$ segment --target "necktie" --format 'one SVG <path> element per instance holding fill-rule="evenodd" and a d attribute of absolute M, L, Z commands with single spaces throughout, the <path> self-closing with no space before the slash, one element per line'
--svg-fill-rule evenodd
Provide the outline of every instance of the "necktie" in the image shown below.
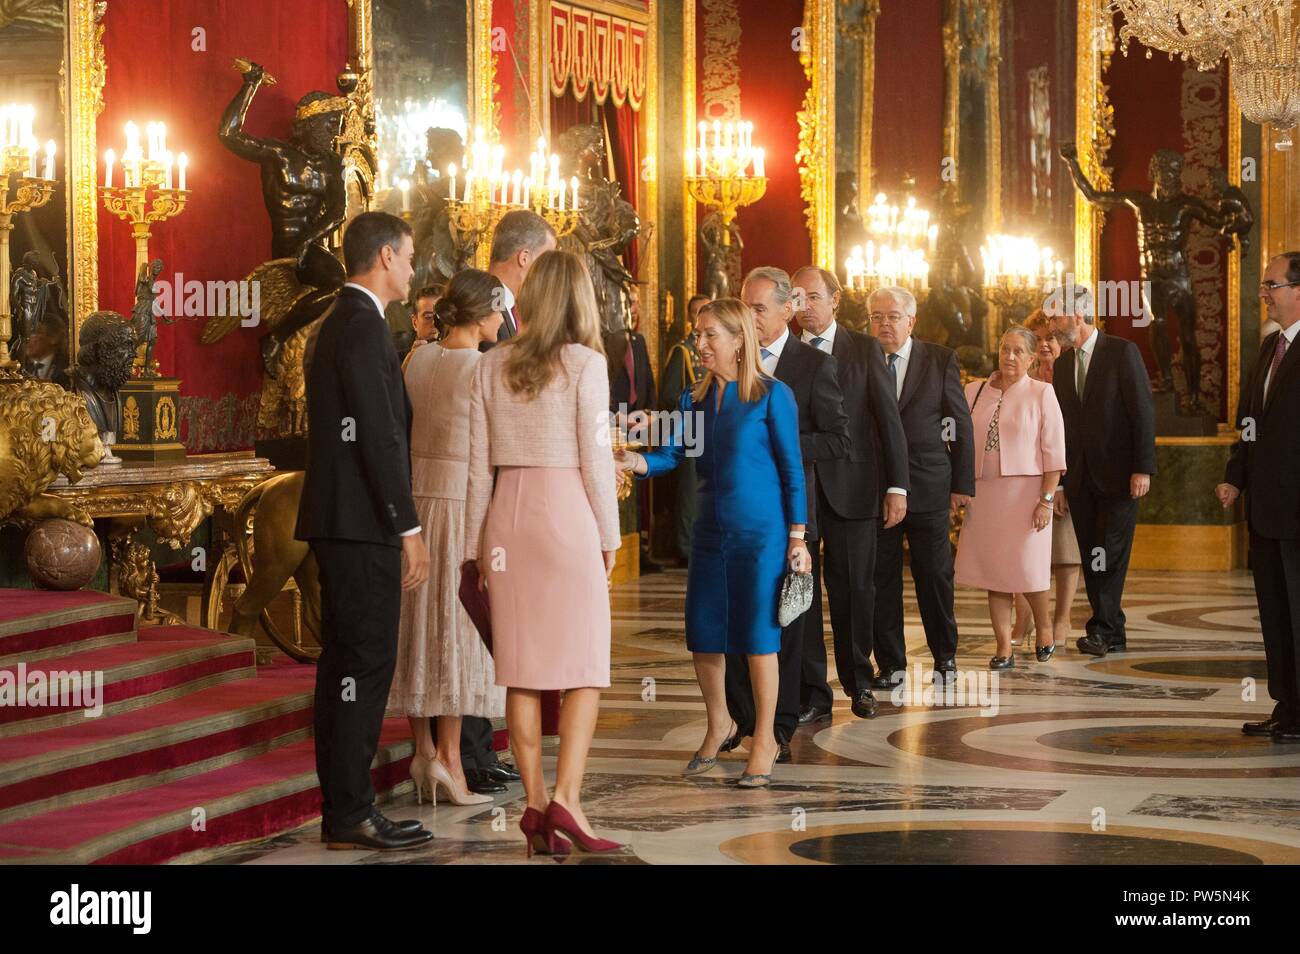
<path fill-rule="evenodd" d="M 1081 349 L 1076 351 L 1076 390 L 1078 397 L 1083 398 L 1087 373 L 1088 354 Z"/>
<path fill-rule="evenodd" d="M 637 392 L 635 376 L 635 367 L 632 344 L 633 344 L 632 338 L 629 336 L 624 362 L 628 377 L 629 387 L 628 403 L 630 408 L 635 408 L 637 401 Z"/>
<path fill-rule="evenodd" d="M 767 349 L 762 347 L 761 352 L 761 359 L 764 361 L 768 360 L 773 354 Z"/>
<path fill-rule="evenodd" d="M 1270 366 L 1265 393 L 1269 392 L 1275 383 L 1279 368 L 1288 347 L 1288 343 L 1286 335 L 1279 332 Z"/>
<path fill-rule="evenodd" d="M 890 373 L 893 386 L 897 397 L 898 393 L 898 374 L 896 364 L 898 357 L 897 353 L 892 353 L 887 356 L 888 364 L 888 368 Z"/>
<path fill-rule="evenodd" d="M 811 339 L 811 344 L 820 350 L 827 350 L 821 347 L 827 341 L 822 337 L 818 336 Z"/>

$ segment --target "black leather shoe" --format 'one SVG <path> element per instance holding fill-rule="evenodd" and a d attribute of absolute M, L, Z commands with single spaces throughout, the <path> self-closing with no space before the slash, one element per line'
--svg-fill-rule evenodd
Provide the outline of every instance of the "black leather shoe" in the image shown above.
<path fill-rule="evenodd" d="M 1268 720 L 1256 722 L 1247 722 L 1242 725 L 1242 733 L 1248 736 L 1267 737 L 1272 736 L 1279 724 L 1275 718 L 1271 717 Z"/>
<path fill-rule="evenodd" d="M 507 792 L 507 786 L 503 783 L 495 780 L 480 769 L 465 770 L 467 786 L 470 792 L 477 794 L 495 795 Z"/>
<path fill-rule="evenodd" d="M 732 751 L 741 745 L 745 737 L 752 734 L 737 727 L 734 733 L 723 742 L 719 748 L 719 753 Z"/>
<path fill-rule="evenodd" d="M 954 657 L 942 660 L 935 660 L 934 672 L 944 675 L 945 681 L 951 681 L 956 678 L 957 668 Z"/>
<path fill-rule="evenodd" d="M 870 690 L 864 689 L 859 691 L 853 699 L 851 705 L 852 713 L 860 718 L 874 718 L 878 713 L 878 703 Z"/>
<path fill-rule="evenodd" d="M 1122 652 L 1127 650 L 1126 636 L 1118 639 L 1112 639 L 1108 641 L 1108 652 Z"/>
<path fill-rule="evenodd" d="M 1283 724 L 1276 727 L 1272 734 L 1272 742 L 1282 744 L 1300 744 L 1300 725 L 1294 724 Z"/>
<path fill-rule="evenodd" d="M 890 673 L 880 672 L 871 680 L 870 685 L 871 689 L 887 690 L 891 690 L 902 680 L 904 673 L 901 669 Z"/>
<path fill-rule="evenodd" d="M 481 770 L 483 774 L 493 781 L 503 783 L 516 782 L 521 781 L 520 773 L 511 765 L 499 762 L 485 769 Z"/>
<path fill-rule="evenodd" d="M 401 831 L 376 811 L 359 823 L 343 830 L 330 832 L 326 842 L 328 850 L 343 850 L 356 849 L 380 851 L 399 851 L 417 848 L 433 840 L 433 833 L 423 828 L 413 831 Z"/>
<path fill-rule="evenodd" d="M 788 741 L 778 740 L 778 755 L 775 761 L 778 764 L 790 764 L 792 761 L 792 755 L 790 745 Z"/>
<path fill-rule="evenodd" d="M 1113 648 L 1102 638 L 1093 634 L 1088 634 L 1078 639 L 1076 645 L 1080 652 L 1099 657 L 1103 657 Z M 1120 643 L 1120 649 L 1124 648 L 1124 644 Z"/>
<path fill-rule="evenodd" d="M 423 824 L 418 819 L 398 820 L 390 819 L 376 811 L 375 814 L 381 819 L 382 823 L 402 833 L 415 832 L 423 829 Z M 330 840 L 329 824 L 322 818 L 320 842 L 325 843 Z"/>
<path fill-rule="evenodd" d="M 989 665 L 990 670 L 1000 671 L 1013 669 L 1015 665 L 1014 651 L 1011 655 L 1005 657 L 1001 656 L 995 656 L 991 658 Z"/>
<path fill-rule="evenodd" d="M 828 707 L 822 707 L 810 705 L 808 707 L 800 711 L 798 718 L 798 725 L 803 726 L 823 722 L 828 722 L 832 720 L 832 710 Z"/>

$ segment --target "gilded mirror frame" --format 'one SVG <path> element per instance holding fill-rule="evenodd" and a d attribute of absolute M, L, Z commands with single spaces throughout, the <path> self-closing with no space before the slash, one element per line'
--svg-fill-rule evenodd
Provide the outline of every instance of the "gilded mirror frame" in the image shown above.
<path fill-rule="evenodd" d="M 75 360 L 80 325 L 98 308 L 98 277 L 96 161 L 97 141 L 96 122 L 104 107 L 103 92 L 107 73 L 103 45 L 103 19 L 109 0 L 68 0 L 65 60 L 67 73 L 64 86 L 67 97 L 65 116 L 67 155 L 68 224 L 69 274 L 72 319 L 69 344 L 69 360 Z"/>

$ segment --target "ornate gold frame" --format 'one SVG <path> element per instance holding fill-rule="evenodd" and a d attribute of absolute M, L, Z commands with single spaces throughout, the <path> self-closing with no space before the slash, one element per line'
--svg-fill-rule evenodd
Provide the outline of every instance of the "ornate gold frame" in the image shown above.
<path fill-rule="evenodd" d="M 858 160 L 857 178 L 859 202 L 872 194 L 872 183 L 874 168 L 872 162 L 874 105 L 876 26 L 881 10 L 880 0 L 865 0 L 861 22 L 854 24 L 839 23 L 839 32 L 860 42 L 861 72 L 860 80 L 857 154 Z"/>
<path fill-rule="evenodd" d="M 696 0 L 683 0 L 683 54 L 684 66 L 682 92 L 682 151 L 695 141 L 696 129 Z M 696 244 L 697 205 L 682 172 L 684 296 L 681 305 L 684 315 L 687 303 L 697 291 L 697 272 L 698 266 Z"/>
<path fill-rule="evenodd" d="M 823 268 L 835 269 L 835 0 L 805 0 L 803 14 L 804 45 L 798 56 L 809 85 L 803 107 L 799 112 L 799 148 L 794 160 L 799 163 L 799 190 L 804 202 L 804 216 L 808 223 L 808 236 L 812 243 L 812 260 Z"/>
<path fill-rule="evenodd" d="M 1105 0 L 1079 0 L 1076 27 L 1076 83 L 1075 138 L 1080 166 L 1099 191 L 1112 187 L 1112 169 L 1105 164 L 1115 132 L 1113 107 L 1109 100 L 1109 88 L 1103 79 L 1114 53 L 1114 31 L 1101 19 Z M 1100 210 L 1081 198 L 1075 191 L 1074 275 L 1076 281 L 1091 286 L 1097 280 L 1096 267 L 1103 216 Z"/>
<path fill-rule="evenodd" d="M 68 7 L 67 45 L 65 50 L 67 103 L 66 118 L 68 214 L 69 276 L 72 317 L 69 346 L 70 357 L 75 358 L 79 327 L 98 307 L 98 296 L 96 156 L 97 146 L 96 123 L 102 109 L 106 69 L 102 40 L 104 31 L 102 19 L 107 8 L 107 0 L 70 0 Z"/>
<path fill-rule="evenodd" d="M 963 11 L 970 9 L 984 9 L 988 24 L 988 75 L 986 79 L 987 112 L 985 190 L 987 196 L 982 226 L 985 231 L 996 232 L 1001 228 L 1001 180 L 1000 59 L 1000 40 L 1001 0 L 945 0 L 943 38 L 945 74 L 943 137 L 944 156 L 952 159 L 960 177 L 960 89 L 962 40 L 961 25 Z"/>

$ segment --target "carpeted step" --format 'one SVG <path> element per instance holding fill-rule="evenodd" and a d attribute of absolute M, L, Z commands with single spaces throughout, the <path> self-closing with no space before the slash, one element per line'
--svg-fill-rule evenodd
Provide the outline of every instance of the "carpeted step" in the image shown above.
<path fill-rule="evenodd" d="M 160 704 L 91 719 L 81 719 L 61 727 L 0 737 L 0 824 L 23 817 L 219 768 L 310 736 L 315 668 L 307 666 L 272 668 L 256 677 L 211 687 Z"/>
<path fill-rule="evenodd" d="M 64 654 L 133 640 L 136 627 L 135 615 L 137 605 L 134 600 L 93 591 L 57 592 L 0 588 L 0 665 L 40 656 L 48 659 Z"/>
<path fill-rule="evenodd" d="M 201 852 L 271 835 L 303 824 L 319 815 L 319 795 L 314 762 L 314 742 L 309 739 L 279 748 L 264 755 L 209 772 L 86 803 L 65 807 L 0 825 L 0 863 L 84 864 L 88 863 L 153 864 L 193 852 Z M 385 792 L 407 780 L 412 746 L 406 719 L 386 720 L 372 777 L 377 792 Z M 202 808 L 204 822 L 200 831 L 197 823 Z"/>
<path fill-rule="evenodd" d="M 220 683 L 255 676 L 254 640 L 191 627 L 168 626 L 147 628 L 136 641 L 53 657 L 17 662 L 0 667 L 0 738 L 20 732 L 39 731 L 85 719 L 88 689 L 77 695 L 60 691 L 41 705 L 20 704 L 3 696 L 4 691 L 30 701 L 33 681 L 41 678 L 49 686 L 57 679 L 61 687 L 71 691 L 77 687 L 73 681 L 57 674 L 89 674 L 89 681 L 102 680 L 101 717 L 161 702 Z M 47 688 L 47 694 L 53 696 L 57 690 Z"/>

